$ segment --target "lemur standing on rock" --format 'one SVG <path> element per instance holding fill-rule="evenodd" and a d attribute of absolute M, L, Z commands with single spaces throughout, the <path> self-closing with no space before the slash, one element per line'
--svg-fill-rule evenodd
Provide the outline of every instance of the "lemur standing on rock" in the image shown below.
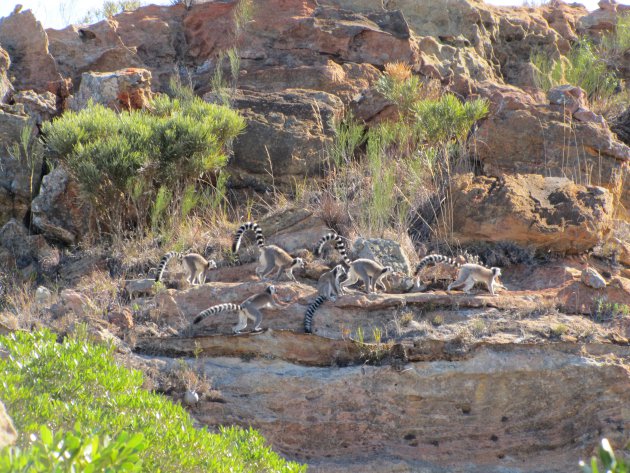
<path fill-rule="evenodd" d="M 205 283 L 208 273 L 212 269 L 216 269 L 218 264 L 213 260 L 207 260 L 202 256 L 196 253 L 191 253 L 184 255 L 182 253 L 174 252 L 169 252 L 163 256 L 158 266 L 158 271 L 155 281 L 157 282 L 161 281 L 164 272 L 169 261 L 175 257 L 182 262 L 184 270 L 187 275 L 187 281 L 193 285 Z"/>
<path fill-rule="evenodd" d="M 413 276 L 416 277 L 416 285 L 419 286 L 419 279 L 418 275 L 421 269 L 430 264 L 445 263 L 459 268 L 457 279 L 448 286 L 447 291 L 459 287 L 463 286 L 463 291 L 468 294 L 476 282 L 483 282 L 487 287 L 489 292 L 495 296 L 494 287 L 506 288 L 496 280 L 501 274 L 501 270 L 497 267 L 487 268 L 479 264 L 469 263 L 461 264 L 449 257 L 437 254 L 433 254 L 425 257 L 420 261 Z"/>
<path fill-rule="evenodd" d="M 338 295 L 342 294 L 342 289 L 340 285 L 340 279 L 346 275 L 346 272 L 342 265 L 337 265 L 335 268 L 322 274 L 319 279 L 317 287 L 318 289 L 318 296 L 309 306 L 304 317 L 304 327 L 306 333 L 312 333 L 312 319 L 317 308 L 326 300 L 335 301 Z"/>
<path fill-rule="evenodd" d="M 263 292 L 250 297 L 240 304 L 227 303 L 213 306 L 203 311 L 194 319 L 193 324 L 196 325 L 203 321 L 206 317 L 226 311 L 234 311 L 238 313 L 238 322 L 233 328 L 233 333 L 240 333 L 247 325 L 248 319 L 254 320 L 254 332 L 261 330 L 260 325 L 262 321 L 262 316 L 261 309 L 274 307 L 283 308 L 287 305 L 279 302 L 275 296 L 276 292 L 274 285 L 270 285 Z"/>
<path fill-rule="evenodd" d="M 303 268 L 304 264 L 303 258 L 294 258 L 281 248 L 275 245 L 265 245 L 262 230 L 258 224 L 254 222 L 246 222 L 240 226 L 235 234 L 232 246 L 232 251 L 238 262 L 238 252 L 243 234 L 247 231 L 250 230 L 255 232 L 256 242 L 260 250 L 259 257 L 259 265 L 256 269 L 256 274 L 261 280 L 265 280 L 274 270 L 277 271 L 275 278 L 276 282 L 284 271 L 290 279 L 297 282 L 292 272 L 296 267 Z"/>

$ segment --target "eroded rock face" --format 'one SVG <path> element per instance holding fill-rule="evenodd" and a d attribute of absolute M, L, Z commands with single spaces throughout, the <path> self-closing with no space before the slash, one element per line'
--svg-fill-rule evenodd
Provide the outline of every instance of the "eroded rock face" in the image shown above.
<path fill-rule="evenodd" d="M 79 191 L 77 183 L 73 181 L 62 167 L 57 167 L 43 178 L 39 194 L 33 200 L 31 207 L 33 225 L 49 238 L 68 244 L 76 244 L 89 230 L 90 217 L 88 211 L 79 204 Z"/>
<path fill-rule="evenodd" d="M 457 361 L 410 362 L 398 371 L 391 367 L 357 366 L 342 368 L 309 368 L 281 361 L 214 358 L 205 365 L 205 374 L 213 379 L 213 387 L 222 393 L 223 404 L 204 402 L 195 411 L 196 418 L 208 425 L 236 424 L 251 425 L 262 433 L 274 448 L 290 458 L 309 462 L 309 471 L 328 472 L 335 471 L 467 472 L 499 472 L 509 468 L 522 472 L 566 472 L 575 467 L 576 459 L 590 454 L 589 446 L 597 444 L 600 435 L 608 437 L 612 443 L 623 442 L 623 432 L 630 427 L 630 413 L 624 408 L 630 401 L 630 382 L 623 367 L 598 363 L 586 353 L 564 348 L 521 346 L 508 344 L 501 347 L 480 347 Z"/>
<path fill-rule="evenodd" d="M 233 99 L 233 106 L 245 117 L 247 124 L 245 132 L 236 139 L 234 145 L 234 158 L 227 164 L 236 185 L 248 185 L 261 190 L 273 184 L 288 188 L 295 183 L 295 179 L 301 180 L 306 176 L 319 175 L 324 169 L 326 147 L 332 144 L 333 136 L 332 121 L 340 117 L 343 111 L 343 105 L 340 99 L 330 94 L 305 90 L 292 90 L 281 93 L 265 93 L 242 91 Z"/>
<path fill-rule="evenodd" d="M 76 95 L 68 99 L 68 108 L 75 110 L 79 110 L 87 106 L 89 100 L 116 110 L 129 110 L 146 108 L 152 96 L 151 87 L 151 73 L 145 69 L 130 68 L 106 73 L 97 73 L 89 72 L 83 74 L 79 90 Z"/>
<path fill-rule="evenodd" d="M 583 121 L 567 116 L 560 105 L 537 106 L 535 100 L 518 89 L 481 83 L 480 90 L 491 102 L 491 114 L 480 124 L 476 149 L 486 175 L 499 176 L 518 173 L 534 173 L 546 176 L 567 177 L 579 184 L 591 184 L 607 187 L 625 208 L 630 208 L 630 187 L 623 183 L 628 181 L 630 170 L 630 148 L 617 140 L 614 134 L 599 120 L 582 116 Z"/>
<path fill-rule="evenodd" d="M 55 61 L 49 51 L 48 38 L 40 22 L 36 20 L 31 10 L 24 10 L 0 19 L 0 43 L 7 52 L 11 58 L 11 65 L 9 71 L 14 86 L 19 90 L 33 89 L 38 92 L 46 92 L 48 83 L 60 79 Z"/>
<path fill-rule="evenodd" d="M 78 88 L 82 78 L 82 74 L 86 72 L 108 72 L 133 67 L 144 67 L 143 61 L 138 57 L 134 48 L 127 47 L 122 41 L 117 33 L 117 22 L 109 18 L 93 25 L 85 26 L 72 25 L 60 30 L 48 29 L 46 32 L 50 42 L 50 50 L 63 76 L 71 78 L 74 85 Z"/>
<path fill-rule="evenodd" d="M 379 239 L 368 239 L 358 238 L 353 245 L 353 251 L 357 258 L 366 258 L 380 262 L 384 266 L 392 266 L 395 271 L 403 272 L 405 274 L 409 274 L 410 268 L 409 260 L 407 256 L 399 243 L 393 240 Z"/>
<path fill-rule="evenodd" d="M 611 228 L 614 210 L 612 194 L 604 188 L 592 186 L 580 186 L 565 178 L 547 178 L 537 175 L 524 175 L 516 174 L 496 178 L 467 175 L 457 176 L 452 182 L 453 233 L 451 237 L 454 241 L 469 242 L 476 240 L 494 242 L 506 240 L 538 249 L 574 253 L 581 253 L 593 247 L 607 235 Z"/>
<path fill-rule="evenodd" d="M 11 419 L 8 415 L 4 406 L 2 402 L 0 402 L 0 449 L 12 444 L 16 441 L 17 437 L 17 433 L 12 423 Z"/>
<path fill-rule="evenodd" d="M 10 59 L 9 55 L 5 50 L 0 47 L 0 103 L 5 102 L 7 98 L 11 93 L 14 90 L 8 77 L 8 72 L 10 65 Z"/>

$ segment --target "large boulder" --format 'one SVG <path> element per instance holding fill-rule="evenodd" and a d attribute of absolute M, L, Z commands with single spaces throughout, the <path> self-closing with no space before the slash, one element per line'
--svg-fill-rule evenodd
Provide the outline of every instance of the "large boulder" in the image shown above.
<path fill-rule="evenodd" d="M 600 118 L 582 106 L 584 101 L 571 102 L 569 109 L 559 101 L 569 101 L 569 90 L 563 95 L 557 90 L 551 96 L 555 103 L 540 104 L 537 100 L 515 88 L 484 83 L 479 85 L 479 91 L 490 100 L 491 115 L 480 124 L 476 142 L 476 152 L 483 166 L 484 174 L 498 176 L 518 173 L 560 177 L 568 177 L 578 184 L 591 184 L 606 187 L 626 209 L 630 209 L 630 186 L 624 185 L 630 171 L 630 147 L 620 142 Z M 576 91 L 571 91 L 574 100 Z"/>
<path fill-rule="evenodd" d="M 12 14 L 0 19 L 0 43 L 7 52 L 11 58 L 11 64 L 9 70 L 10 77 L 16 89 L 21 90 L 32 89 L 38 92 L 46 92 L 48 83 L 60 79 L 55 61 L 49 51 L 48 38 L 41 24 L 30 10 L 21 11 L 17 8 Z"/>
<path fill-rule="evenodd" d="M 452 228 L 449 239 L 462 243 L 478 241 L 496 242 L 509 241 L 542 251 L 577 253 L 587 251 L 603 241 L 610 231 L 613 220 L 613 195 L 603 187 L 578 185 L 568 179 L 519 174 L 497 178 L 467 174 L 458 176 L 452 180 L 451 199 L 445 203 L 446 208 L 452 209 L 452 221 L 447 217 L 441 217 L 445 220 L 437 228 Z"/>
<path fill-rule="evenodd" d="M 47 237 L 68 244 L 75 244 L 88 232 L 90 220 L 89 212 L 80 205 L 79 192 L 78 186 L 62 167 L 57 167 L 50 173 L 43 177 L 41 188 L 39 193 L 33 200 L 31 207 L 33 225 Z"/>
<path fill-rule="evenodd" d="M 392 266 L 394 270 L 408 275 L 410 271 L 410 262 L 401 245 L 397 242 L 393 240 L 375 238 L 371 239 L 357 238 L 353 244 L 353 252 L 356 258 L 367 258 L 378 262 L 385 266 Z"/>
<path fill-rule="evenodd" d="M 30 267 L 34 269 L 34 265 L 38 264 L 43 269 L 53 269 L 59 261 L 59 255 L 58 251 L 49 245 L 46 241 L 43 235 L 31 235 L 26 227 L 14 219 L 10 219 L 0 230 L 0 246 L 8 251 L 15 261 L 18 268 L 21 269 Z"/>
<path fill-rule="evenodd" d="M 209 84 L 216 67 L 216 58 L 221 52 L 238 42 L 241 68 L 239 76 L 245 87 L 262 91 L 279 90 L 285 83 L 288 87 L 311 88 L 332 92 L 340 91 L 345 100 L 365 82 L 374 78 L 374 70 L 371 66 L 382 67 L 385 63 L 397 61 L 413 64 L 418 60 L 417 47 L 401 12 L 379 12 L 359 13 L 332 8 L 313 0 L 289 2 L 285 0 L 264 0 L 256 3 L 252 19 L 240 30 L 235 27 L 234 10 L 237 2 L 208 2 L 193 6 L 184 23 L 188 54 L 197 66 L 191 71 L 194 79 L 200 84 Z M 330 62 L 343 63 L 345 66 L 335 66 Z M 207 91 L 207 86 L 201 85 L 202 92 Z M 300 78 L 305 78 L 304 86 Z"/>
<path fill-rule="evenodd" d="M 12 423 L 11 419 L 8 415 L 2 402 L 0 402 L 0 450 L 4 449 L 3 448 L 12 444 L 16 441 L 17 437 L 17 433 Z"/>
<path fill-rule="evenodd" d="M 68 108 L 75 110 L 79 110 L 87 106 L 89 101 L 107 106 L 116 110 L 121 110 L 141 109 L 147 106 L 152 96 L 151 87 L 151 72 L 145 69 L 130 68 L 111 72 L 104 73 L 92 72 L 87 72 L 82 75 L 81 85 L 77 94 L 68 99 Z"/>
<path fill-rule="evenodd" d="M 234 156 L 228 164 L 228 168 L 236 185 L 246 185 L 264 189 L 274 185 L 287 189 L 303 180 L 305 176 L 318 176 L 325 168 L 325 149 L 332 144 L 334 133 L 332 122 L 343 114 L 343 105 L 340 99 L 333 95 L 322 92 L 303 90 L 290 90 L 282 93 L 263 93 L 247 91 L 241 91 L 233 100 L 233 107 L 245 117 L 247 124 L 245 132 L 236 139 L 234 145 Z M 211 95 L 205 95 L 206 100 L 212 100 Z"/>

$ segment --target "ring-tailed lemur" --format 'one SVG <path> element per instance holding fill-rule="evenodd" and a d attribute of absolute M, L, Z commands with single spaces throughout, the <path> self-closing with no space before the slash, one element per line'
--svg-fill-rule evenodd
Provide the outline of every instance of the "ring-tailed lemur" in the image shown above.
<path fill-rule="evenodd" d="M 450 284 L 447 289 L 449 291 L 453 288 L 463 286 L 464 292 L 469 293 L 476 282 L 481 282 L 485 283 L 490 293 L 494 296 L 494 286 L 506 288 L 495 280 L 501 275 L 501 270 L 497 267 L 487 268 L 479 264 L 473 263 L 462 264 L 455 260 L 449 257 L 437 254 L 433 254 L 425 257 L 420 261 L 416 268 L 414 275 L 417 286 L 419 283 L 419 279 L 418 275 L 421 269 L 430 264 L 445 263 L 459 268 L 457 279 Z"/>
<path fill-rule="evenodd" d="M 334 241 L 335 248 L 339 252 L 343 259 L 344 263 L 350 267 L 351 261 L 347 256 L 345 244 L 341 236 L 334 232 L 332 232 L 323 236 L 321 240 L 319 241 L 315 250 L 315 255 L 317 256 L 321 255 L 323 247 L 330 241 Z"/>
<path fill-rule="evenodd" d="M 264 308 L 279 307 L 285 307 L 286 305 L 280 303 L 275 297 L 276 291 L 274 286 L 270 285 L 263 292 L 250 297 L 240 304 L 227 303 L 213 306 L 203 311 L 194 319 L 193 324 L 198 324 L 207 317 L 225 311 L 233 311 L 238 312 L 238 322 L 233 328 L 233 333 L 238 333 L 246 327 L 248 319 L 254 320 L 254 326 L 253 331 L 261 331 L 260 326 L 263 316 L 260 310 Z"/>
<path fill-rule="evenodd" d="M 322 274 L 318 281 L 318 296 L 309 306 L 304 317 L 304 328 L 306 333 L 312 333 L 312 319 L 317 308 L 326 300 L 335 301 L 337 297 L 341 292 L 340 279 L 346 275 L 346 272 L 342 265 L 337 265 L 335 268 Z"/>
<path fill-rule="evenodd" d="M 352 261 L 349 266 L 348 275 L 347 279 L 340 284 L 343 293 L 343 288 L 362 280 L 365 286 L 366 293 L 370 294 L 376 292 L 375 287 L 378 284 L 384 287 L 381 282 L 381 280 L 393 272 L 393 268 L 390 266 L 384 266 L 372 260 L 362 258 Z"/>
<path fill-rule="evenodd" d="M 275 278 L 276 282 L 284 271 L 290 279 L 297 282 L 293 274 L 293 270 L 298 267 L 303 269 L 304 263 L 302 258 L 294 258 L 284 250 L 275 245 L 265 245 L 262 230 L 258 224 L 254 222 L 247 222 L 240 226 L 235 234 L 232 246 L 232 251 L 238 262 L 238 256 L 237 252 L 240 246 L 241 240 L 243 235 L 246 231 L 250 230 L 255 232 L 257 246 L 259 247 L 259 265 L 256 269 L 256 274 L 261 280 L 265 280 L 274 270 L 277 271 Z"/>
<path fill-rule="evenodd" d="M 202 256 L 196 253 L 189 253 L 185 255 L 178 252 L 169 252 L 163 256 L 158 266 L 158 270 L 155 281 L 157 282 L 161 281 L 164 272 L 168 263 L 171 259 L 176 257 L 182 264 L 187 277 L 187 281 L 192 285 L 205 283 L 208 273 L 212 269 L 216 269 L 218 264 L 213 260 L 207 260 Z"/>

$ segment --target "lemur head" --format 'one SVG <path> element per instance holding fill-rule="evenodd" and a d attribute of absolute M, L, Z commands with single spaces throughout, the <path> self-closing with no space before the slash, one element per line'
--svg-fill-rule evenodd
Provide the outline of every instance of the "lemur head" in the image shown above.
<path fill-rule="evenodd" d="M 496 277 L 494 278 L 501 276 L 501 269 L 497 267 L 492 267 L 491 269 L 493 277 Z"/>
<path fill-rule="evenodd" d="M 207 269 L 215 269 L 217 268 L 217 264 L 215 260 L 209 260 L 207 265 Z"/>
<path fill-rule="evenodd" d="M 292 267 L 294 268 L 298 267 L 300 268 L 304 268 L 305 264 L 303 259 L 299 257 L 297 257 L 296 259 L 295 257 Z"/>
<path fill-rule="evenodd" d="M 346 275 L 346 273 L 347 273 L 345 269 L 342 265 L 338 265 L 334 267 L 333 270 L 335 277 L 340 276 Z"/>
<path fill-rule="evenodd" d="M 271 295 L 274 295 L 276 293 L 276 289 L 274 285 L 270 285 L 264 290 Z"/>

